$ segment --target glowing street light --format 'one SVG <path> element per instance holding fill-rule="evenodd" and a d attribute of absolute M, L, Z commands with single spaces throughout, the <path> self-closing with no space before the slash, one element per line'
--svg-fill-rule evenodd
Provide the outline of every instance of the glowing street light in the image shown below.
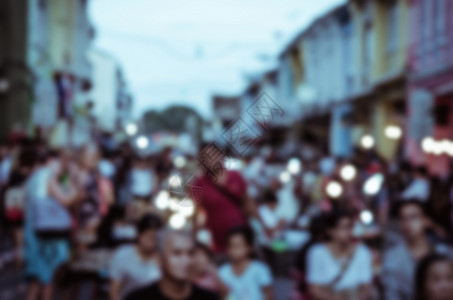
<path fill-rule="evenodd" d="M 182 204 L 180 204 L 178 212 L 187 217 L 192 217 L 195 211 L 195 204 L 193 200 L 187 198 L 183 200 L 185 202 Z"/>
<path fill-rule="evenodd" d="M 368 225 L 372 224 L 374 220 L 374 217 L 371 211 L 367 210 L 363 210 L 360 214 L 360 220 L 361 220 L 363 224 Z"/>
<path fill-rule="evenodd" d="M 137 138 L 136 143 L 137 147 L 140 149 L 144 149 L 148 147 L 149 143 L 149 139 L 145 136 L 141 136 Z"/>
<path fill-rule="evenodd" d="M 186 163 L 186 158 L 183 156 L 178 156 L 176 157 L 175 157 L 174 161 L 174 165 L 178 168 L 180 169 L 181 168 L 185 167 Z"/>
<path fill-rule="evenodd" d="M 170 186 L 170 187 L 177 188 L 181 186 L 181 180 L 180 176 L 176 175 L 173 175 L 169 177 L 168 182 Z"/>
<path fill-rule="evenodd" d="M 422 149 L 425 153 L 437 155 L 446 154 L 452 156 L 453 156 L 453 141 L 446 139 L 442 139 L 444 140 L 437 141 L 431 137 L 425 137 L 422 141 L 421 145 Z"/>
<path fill-rule="evenodd" d="M 171 228 L 176 229 L 180 229 L 184 227 L 186 223 L 186 219 L 185 216 L 179 213 L 174 213 L 169 219 L 169 224 Z"/>
<path fill-rule="evenodd" d="M 279 178 L 282 183 L 287 183 L 289 182 L 291 178 L 291 174 L 289 172 L 285 171 L 283 171 L 282 173 L 281 171 Z"/>
<path fill-rule="evenodd" d="M 374 138 L 370 135 L 364 135 L 361 139 L 361 141 L 360 141 L 363 148 L 367 149 L 371 149 L 374 146 L 375 142 Z"/>
<path fill-rule="evenodd" d="M 157 209 L 161 210 L 165 210 L 169 207 L 170 197 L 168 191 L 163 190 L 159 192 L 155 199 L 155 205 Z"/>
<path fill-rule="evenodd" d="M 402 134 L 403 133 L 401 128 L 398 126 L 394 125 L 390 125 L 385 128 L 385 134 L 387 138 L 396 140 L 401 138 Z"/>
<path fill-rule="evenodd" d="M 449 141 L 449 143 L 445 146 L 444 147 L 444 152 L 450 156 L 452 156 L 453 158 L 453 141 Z"/>
<path fill-rule="evenodd" d="M 352 165 L 351 164 L 347 164 L 342 167 L 340 171 L 340 175 L 344 181 L 350 181 L 354 179 L 357 173 L 357 172 L 356 168 Z"/>
<path fill-rule="evenodd" d="M 301 168 L 301 163 L 299 159 L 297 158 L 292 158 L 288 161 L 287 168 L 288 172 L 294 175 L 298 174 L 300 172 Z"/>
<path fill-rule="evenodd" d="M 339 182 L 335 181 L 330 181 L 326 187 L 326 189 L 327 195 L 332 198 L 337 198 L 341 196 L 343 192 L 343 188 L 341 184 Z"/>
<path fill-rule="evenodd" d="M 225 161 L 225 168 L 229 170 L 239 170 L 243 168 L 243 164 L 241 160 L 236 158 L 226 158 Z"/>
<path fill-rule="evenodd" d="M 366 195 L 371 196 L 373 196 L 377 194 L 380 190 L 384 181 L 384 176 L 380 173 L 378 173 L 371 176 L 371 177 L 367 179 L 363 187 L 363 191 Z"/>
<path fill-rule="evenodd" d="M 138 131 L 138 129 L 137 125 L 133 123 L 128 123 L 130 124 L 127 124 L 125 129 L 127 134 L 131 136 L 135 135 Z"/>
<path fill-rule="evenodd" d="M 422 141 L 421 147 L 422 145 L 422 150 L 427 153 L 431 153 L 435 147 L 435 142 L 433 138 L 431 137 L 425 137 Z"/>

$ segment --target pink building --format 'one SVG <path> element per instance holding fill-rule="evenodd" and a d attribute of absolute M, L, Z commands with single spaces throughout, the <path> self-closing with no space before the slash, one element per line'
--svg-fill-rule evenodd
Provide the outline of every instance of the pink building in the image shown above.
<path fill-rule="evenodd" d="M 444 150 L 440 155 L 438 148 L 436 153 L 424 153 L 421 146 L 424 138 L 432 137 L 439 142 L 444 139 L 453 140 L 453 0 L 408 0 L 410 6 L 411 18 L 410 30 L 411 34 L 409 49 L 409 76 L 407 109 L 408 115 L 406 140 L 408 157 L 414 164 L 428 163 L 429 169 L 432 174 L 444 175 L 449 171 L 450 159 Z"/>

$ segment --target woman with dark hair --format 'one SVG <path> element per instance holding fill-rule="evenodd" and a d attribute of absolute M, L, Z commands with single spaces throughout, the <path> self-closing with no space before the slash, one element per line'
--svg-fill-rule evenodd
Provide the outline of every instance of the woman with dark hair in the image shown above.
<path fill-rule="evenodd" d="M 14 255 L 18 266 L 22 265 L 23 259 L 23 255 L 22 251 L 23 245 L 23 229 L 25 210 L 25 183 L 31 173 L 36 161 L 36 157 L 33 145 L 31 141 L 27 141 L 18 148 L 12 160 L 12 167 L 5 186 L 4 197 L 2 200 L 5 206 L 5 219 L 7 227 L 11 232 L 14 239 L 15 249 Z"/>
<path fill-rule="evenodd" d="M 354 221 L 354 215 L 343 209 L 337 208 L 329 213 L 325 219 L 326 233 L 328 240 L 323 243 L 319 243 L 311 247 L 308 253 L 307 260 L 307 278 L 309 293 L 312 298 L 319 300 L 356 299 L 368 299 L 370 296 L 370 286 L 372 279 L 372 259 L 370 251 L 362 244 L 354 242 L 352 236 L 352 232 Z"/>
<path fill-rule="evenodd" d="M 150 214 L 141 218 L 136 227 L 137 235 L 137 239 L 135 244 L 122 246 L 116 251 L 110 263 L 109 274 L 111 279 L 110 292 L 110 300 L 119 300 L 132 291 L 136 289 L 147 285 L 159 279 L 161 273 L 157 258 L 156 243 L 156 235 L 158 230 L 162 228 L 162 221 L 158 216 Z"/>
<path fill-rule="evenodd" d="M 296 282 L 296 288 L 293 292 L 293 299 L 300 299 L 308 294 L 308 288 L 306 279 L 307 267 L 307 258 L 309 250 L 315 245 L 322 242 L 326 241 L 325 232 L 324 215 L 320 214 L 311 219 L 309 227 L 310 239 L 304 245 L 297 253 L 294 265 L 294 268 L 291 273 Z"/>
<path fill-rule="evenodd" d="M 437 254 L 433 254 L 420 261 L 417 268 L 416 273 L 415 287 L 416 293 L 416 300 L 448 300 L 453 299 L 453 262 L 446 256 Z"/>
<path fill-rule="evenodd" d="M 273 281 L 270 270 L 267 265 L 252 258 L 253 254 L 254 236 L 252 229 L 246 226 L 242 226 L 231 229 L 227 235 L 227 252 L 229 259 L 229 263 L 224 264 L 219 270 L 219 276 L 228 289 L 228 299 L 243 299 L 266 300 L 273 299 L 273 295 L 271 286 Z"/>
<path fill-rule="evenodd" d="M 206 245 L 197 241 L 195 248 L 193 267 L 193 271 L 194 271 L 192 280 L 194 284 L 205 289 L 212 291 L 219 294 L 226 295 L 226 288 L 219 277 L 218 273 L 217 268 L 214 263 L 214 254 L 210 248 Z"/>
<path fill-rule="evenodd" d="M 70 255 L 70 247 L 69 243 L 71 226 L 71 218 L 69 212 L 78 202 L 78 192 L 73 178 L 69 176 L 64 183 L 61 179 L 68 170 L 60 152 L 49 151 L 47 154 L 43 154 L 25 186 L 26 194 L 24 238 L 25 276 L 30 282 L 27 294 L 27 300 L 41 299 L 46 300 L 54 299 L 54 284 L 63 265 L 69 261 Z M 49 219 L 55 220 L 50 224 L 45 220 Z"/>
<path fill-rule="evenodd" d="M 111 182 L 100 174 L 98 168 L 100 156 L 98 145 L 93 144 L 87 144 L 81 149 L 79 165 L 73 167 L 73 171 L 76 175 L 79 190 L 81 195 L 77 213 L 77 251 L 80 253 L 84 252 L 88 247 L 94 245 L 98 239 L 97 232 L 102 220 L 107 214 L 110 207 L 114 202 L 113 188 Z"/>

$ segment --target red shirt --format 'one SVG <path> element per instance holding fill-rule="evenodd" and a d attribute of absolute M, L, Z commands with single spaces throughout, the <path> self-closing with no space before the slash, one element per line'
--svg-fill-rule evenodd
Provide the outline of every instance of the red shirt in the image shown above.
<path fill-rule="evenodd" d="M 211 232 L 213 239 L 215 252 L 224 252 L 226 248 L 226 236 L 229 230 L 237 225 L 246 225 L 246 219 L 240 207 L 243 203 L 238 203 L 238 200 L 243 201 L 246 191 L 246 183 L 241 174 L 235 171 L 225 171 L 227 176 L 225 182 L 222 186 L 237 198 L 230 197 L 221 191 L 212 180 L 205 175 L 195 180 L 193 186 L 200 190 L 200 196 L 197 202 L 206 212 L 207 217 L 206 222 L 206 226 Z"/>

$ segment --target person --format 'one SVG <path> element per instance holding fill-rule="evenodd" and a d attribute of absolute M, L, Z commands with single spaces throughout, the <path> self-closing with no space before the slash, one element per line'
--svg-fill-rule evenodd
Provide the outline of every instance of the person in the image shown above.
<path fill-rule="evenodd" d="M 99 162 L 98 166 L 100 174 L 104 177 L 109 179 L 113 179 L 115 177 L 116 173 L 116 167 L 113 161 L 113 151 L 111 151 L 107 149 L 103 149 L 102 152 L 102 157 Z"/>
<path fill-rule="evenodd" d="M 130 174 L 132 167 L 133 157 L 131 147 L 127 144 L 122 144 L 116 156 L 115 163 L 116 169 L 117 171 L 113 179 L 115 190 L 115 196 L 118 200 L 118 204 L 125 206 L 132 198 L 130 188 Z"/>
<path fill-rule="evenodd" d="M 258 211 L 259 215 L 265 226 L 266 233 L 267 231 L 270 237 L 267 235 L 262 235 L 260 243 L 265 246 L 269 246 L 271 239 L 278 238 L 281 234 L 283 229 L 285 225 L 285 221 L 277 214 L 277 210 L 278 202 L 277 196 L 273 190 L 268 189 L 263 193 L 262 198 L 262 204 L 258 206 Z"/>
<path fill-rule="evenodd" d="M 149 201 L 153 193 L 155 193 L 155 189 L 157 185 L 157 181 L 156 176 L 147 162 L 147 158 L 137 156 L 134 161 L 134 164 L 130 174 L 131 178 L 131 190 L 133 198 L 138 200 Z"/>
<path fill-rule="evenodd" d="M 416 300 L 448 300 L 453 299 L 453 262 L 447 256 L 434 254 L 423 259 L 417 267 L 415 279 Z"/>
<path fill-rule="evenodd" d="M 213 262 L 213 254 L 211 250 L 204 243 L 197 242 L 196 244 L 194 258 L 194 273 L 192 279 L 193 283 L 208 290 L 213 291 L 222 295 L 226 295 L 226 289 L 220 279 L 218 275 L 217 269 Z"/>
<path fill-rule="evenodd" d="M 227 252 L 230 262 L 223 265 L 219 270 L 219 276 L 228 289 L 228 299 L 251 299 L 258 300 L 267 299 L 265 300 L 273 299 L 273 294 L 271 285 L 273 281 L 270 269 L 263 263 L 252 258 L 254 241 L 253 240 L 253 231 L 248 227 L 243 226 L 231 229 L 227 235 L 228 247 Z"/>
<path fill-rule="evenodd" d="M 78 230 L 77 241 L 78 247 L 77 251 L 80 253 L 86 250 L 88 246 L 95 243 L 97 238 L 96 233 L 101 222 L 102 217 L 102 213 L 106 204 L 102 202 L 112 201 L 112 199 L 102 198 L 102 187 L 104 186 L 100 181 L 100 177 L 98 172 L 99 156 L 99 152 L 98 147 L 94 144 L 87 144 L 82 149 L 80 157 L 80 161 L 78 166 L 74 166 L 75 170 L 73 172 L 77 174 L 77 183 L 78 187 L 82 193 L 77 214 L 77 222 Z"/>
<path fill-rule="evenodd" d="M 259 198 L 260 189 L 266 186 L 268 182 L 265 174 L 265 162 L 262 156 L 258 156 L 254 157 L 250 156 L 245 156 L 245 166 L 242 171 L 243 176 L 247 182 L 247 195 L 253 199 Z"/>
<path fill-rule="evenodd" d="M 407 200 L 412 199 L 416 199 L 423 202 L 427 202 L 429 198 L 430 194 L 430 190 L 431 188 L 430 183 L 428 179 L 427 172 L 426 168 L 421 166 L 422 167 L 415 168 L 413 172 L 413 179 L 409 185 L 402 193 L 401 198 Z"/>
<path fill-rule="evenodd" d="M 158 185 L 160 186 L 164 180 L 165 182 L 170 175 L 171 171 L 174 167 L 172 159 L 172 155 L 173 149 L 170 147 L 165 147 L 162 151 L 158 157 L 155 168 L 158 179 Z"/>
<path fill-rule="evenodd" d="M 12 231 L 14 239 L 16 264 L 20 267 L 23 262 L 23 252 L 22 254 L 23 246 L 23 220 L 24 216 L 25 188 L 25 183 L 29 176 L 34 165 L 35 155 L 33 145 L 28 143 L 21 146 L 14 161 L 5 190 L 4 202 L 6 207 L 6 219 L 8 227 Z"/>
<path fill-rule="evenodd" d="M 224 153 L 214 145 L 204 145 L 201 149 L 199 157 L 199 161 L 203 169 L 203 174 L 199 177 L 195 179 L 191 185 L 191 192 L 194 196 L 195 200 L 206 213 L 206 226 L 213 238 L 213 251 L 217 254 L 223 254 L 226 249 L 226 236 L 228 232 L 232 227 L 247 224 L 247 216 L 253 217 L 262 222 L 258 214 L 254 201 L 247 196 L 247 184 L 239 172 L 231 170 L 226 170 L 223 164 Z"/>
<path fill-rule="evenodd" d="M 49 239 L 44 239 L 39 236 L 35 230 L 36 214 L 36 204 L 45 198 L 49 197 L 63 206 L 68 209 L 74 206 L 78 200 L 78 194 L 73 183 L 75 179 L 71 178 L 64 188 L 60 180 L 59 180 L 64 173 L 66 168 L 62 162 L 58 152 L 50 152 L 47 157 L 44 164 L 38 165 L 26 183 L 26 207 L 24 237 L 25 252 L 25 276 L 30 280 L 30 284 L 27 294 L 27 300 L 33 300 L 38 299 L 49 300 L 53 299 L 53 283 L 57 276 L 57 272 L 69 259 L 69 243 L 68 239 L 64 237 Z"/>
<path fill-rule="evenodd" d="M 339 206 L 326 215 L 325 220 L 326 234 L 329 239 L 325 242 L 314 245 L 309 249 L 307 259 L 307 280 L 309 293 L 312 298 L 322 300 L 353 299 L 366 299 L 370 298 L 371 284 L 373 278 L 372 261 L 371 251 L 361 243 L 354 242 L 352 238 L 352 232 L 354 221 L 354 215 Z"/>
<path fill-rule="evenodd" d="M 432 253 L 443 253 L 451 256 L 452 250 L 444 244 L 431 242 L 426 233 L 430 223 L 426 214 L 424 205 L 418 200 L 413 199 L 411 200 L 402 200 L 396 204 L 396 213 L 398 218 L 399 226 L 402 236 L 402 240 L 398 242 L 384 252 L 382 266 L 382 281 L 384 289 L 385 299 L 390 300 L 397 300 L 414 299 L 414 276 L 417 263 Z"/>
<path fill-rule="evenodd" d="M 176 299 L 181 300 L 219 300 L 218 295 L 195 285 L 191 282 L 191 275 L 193 270 L 195 243 L 191 236 L 187 233 L 180 231 L 166 231 L 160 233 L 159 248 L 162 275 L 159 281 L 130 293 L 125 299 L 128 300 L 146 300 L 150 299 L 157 300 L 172 300 Z"/>
<path fill-rule="evenodd" d="M 156 233 L 162 227 L 162 223 L 159 217 L 154 215 L 146 215 L 138 222 L 136 227 L 138 236 L 136 244 L 123 246 L 116 250 L 110 263 L 109 274 L 111 279 L 110 288 L 110 300 L 119 300 L 135 289 L 157 281 L 160 277 L 160 269 L 156 252 Z"/>
<path fill-rule="evenodd" d="M 2 142 L 0 145 L 0 187 L 5 185 L 8 183 L 13 163 L 13 160 L 11 148 L 7 144 Z"/>
<path fill-rule="evenodd" d="M 291 273 L 296 281 L 296 288 L 293 292 L 293 294 L 300 295 L 308 295 L 308 286 L 306 281 L 307 267 L 308 262 L 307 261 L 308 252 L 313 246 L 326 240 L 324 227 L 324 214 L 319 214 L 312 218 L 309 224 L 310 239 L 301 248 L 297 253 L 294 264 L 294 268 Z"/>

